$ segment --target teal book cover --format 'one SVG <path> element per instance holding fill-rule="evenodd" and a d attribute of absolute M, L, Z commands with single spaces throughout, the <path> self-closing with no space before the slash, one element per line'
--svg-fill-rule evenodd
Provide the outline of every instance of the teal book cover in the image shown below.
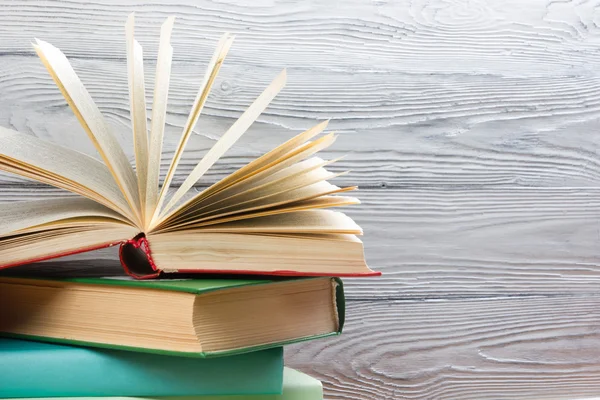
<path fill-rule="evenodd" d="M 285 366 L 283 377 L 283 388 L 281 394 L 273 395 L 260 395 L 206 396 L 197 396 L 162 398 L 145 398 L 144 399 L 136 398 L 118 399 L 121 400 L 323 400 L 323 387 L 320 381 L 306 374 Z M 112 400 L 118 400 L 113 398 Z"/>
<path fill-rule="evenodd" d="M 323 400 L 323 387 L 320 381 L 292 368 L 285 367 L 283 377 L 283 386 L 282 393 L 271 395 L 267 394 L 263 395 L 220 395 L 172 397 L 112 397 L 106 400 Z M 62 398 L 59 400 L 99 400 L 99 398 L 89 397 L 74 397 L 69 398 Z M 46 398 L 43 400 L 52 400 L 56 398 Z M 25 400 L 34 400 L 32 399 L 22 399 Z"/>
<path fill-rule="evenodd" d="M 283 351 L 281 347 L 226 357 L 205 359 L 97 348 L 78 347 L 6 338 L 0 338 L 0 398 L 65 397 L 161 396 L 236 395 L 265 395 L 281 393 L 283 377 Z"/>

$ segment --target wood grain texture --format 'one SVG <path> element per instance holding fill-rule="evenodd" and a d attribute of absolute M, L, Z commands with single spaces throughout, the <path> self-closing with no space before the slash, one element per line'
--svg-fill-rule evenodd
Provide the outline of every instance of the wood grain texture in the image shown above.
<path fill-rule="evenodd" d="M 286 350 L 286 363 L 324 381 L 326 399 L 382 400 L 387 399 L 434 399 L 438 400 L 491 399 L 573 399 L 597 396 L 600 392 L 600 349 L 600 296 L 562 296 L 450 300 L 372 302 L 353 302 L 348 305 L 348 321 L 341 337 L 289 346 Z"/>
<path fill-rule="evenodd" d="M 346 210 L 365 230 L 364 242 L 369 265 L 384 272 L 382 278 L 346 280 L 349 301 L 347 330 L 342 337 L 292 346 L 287 351 L 287 363 L 324 380 L 328 399 L 566 399 L 599 396 L 600 258 L 600 27 L 598 16 L 600 1 L 508 0 L 449 0 L 312 2 L 219 0 L 98 0 L 0 1 L 0 124 L 92 154 L 93 148 L 31 48 L 34 36 L 58 46 L 66 53 L 133 161 L 128 105 L 123 24 L 128 13 L 136 10 L 139 39 L 145 50 L 147 87 L 151 86 L 160 23 L 170 14 L 177 18 L 173 34 L 174 62 L 162 171 L 165 171 L 216 40 L 225 30 L 238 35 L 184 156 L 177 183 L 283 67 L 288 67 L 288 85 L 236 146 L 201 180 L 198 191 L 302 130 L 331 117 L 330 129 L 342 133 L 334 146 L 323 154 L 327 159 L 350 153 L 331 170 L 353 170 L 336 184 L 358 184 L 363 205 Z M 0 176 L 0 203 L 61 194 L 6 174 Z M 117 266 L 112 250 L 67 259 L 63 267 L 84 262 L 93 267 Z"/>
<path fill-rule="evenodd" d="M 422 86 L 420 81 L 410 77 L 397 78 L 348 75 L 347 80 L 333 87 L 331 82 L 341 79 L 335 74 L 322 76 L 330 87 L 320 95 L 316 87 L 311 90 L 313 72 L 290 69 L 290 83 L 267 111 L 242 139 L 209 173 L 203 183 L 214 182 L 321 119 L 333 118 L 329 128 L 341 133 L 335 145 L 322 155 L 330 158 L 350 154 L 336 165 L 336 170 L 353 170 L 343 182 L 365 186 L 595 186 L 599 183 L 600 169 L 593 150 L 599 146 L 598 137 L 587 133 L 599 128 L 596 119 L 560 117 L 560 124 L 551 118 L 518 118 L 506 121 L 504 112 L 488 121 L 469 122 L 467 116 L 459 115 L 456 123 L 449 114 L 437 116 L 427 110 L 429 122 L 418 122 L 408 115 L 395 122 L 377 114 L 382 106 L 376 103 L 366 107 L 368 118 L 352 112 L 313 114 L 292 108 L 321 103 L 315 96 L 338 99 L 341 104 L 365 97 L 362 86 L 353 87 L 350 80 L 367 81 L 378 78 L 378 87 L 398 85 L 413 89 Z M 73 147 L 94 156 L 94 149 L 55 86 L 36 58 L 5 56 L 0 67 L 0 92 L 8 95 L 0 99 L 0 123 L 5 126 Z M 255 73 L 242 67 L 225 66 L 206 110 L 187 149 L 177 176 L 179 182 L 226 129 L 277 72 Z M 133 160 L 124 63 L 117 60 L 74 59 L 73 63 L 130 156 Z M 203 66 L 183 64 L 174 67 L 162 169 L 164 175 L 186 119 L 196 88 Z M 421 103 L 429 103 L 452 92 L 481 96 L 488 86 L 498 84 L 484 79 L 477 90 L 466 83 L 451 90 L 442 82 L 436 91 L 398 97 L 394 107 L 407 107 L 402 113 L 414 114 L 422 111 Z M 506 93 L 527 104 L 536 104 L 552 97 L 549 93 L 512 83 L 518 93 Z M 436 105 L 436 112 L 452 114 L 456 99 L 450 99 L 446 105 Z M 573 82 L 571 90 L 576 93 L 584 83 Z M 569 108 L 567 96 L 560 107 Z M 600 97 L 599 91 L 590 95 Z"/>
<path fill-rule="evenodd" d="M 589 132 L 598 131 L 600 84 L 597 72 L 600 41 L 594 21 L 585 15 L 598 2 L 566 3 L 531 1 L 524 5 L 496 0 L 461 2 L 434 0 L 395 5 L 391 3 L 352 1 L 339 8 L 333 3 L 285 5 L 259 3 L 249 8 L 238 2 L 141 3 L 135 2 L 44 2 L 12 3 L 0 9 L 0 85 L 0 123 L 88 151 L 92 148 L 29 45 L 35 35 L 64 49 L 131 155 L 131 139 L 127 107 L 122 20 L 129 11 L 138 10 L 140 39 L 146 48 L 150 83 L 160 21 L 171 13 L 179 17 L 173 37 L 175 56 L 165 156 L 170 156 L 217 36 L 226 29 L 239 35 L 223 70 L 180 172 L 188 172 L 195 161 L 231 123 L 281 68 L 289 67 L 289 84 L 250 132 L 206 179 L 212 182 L 318 120 L 332 118 L 331 128 L 344 133 L 328 157 L 353 152 L 338 168 L 355 171 L 346 180 L 363 185 L 439 186 L 443 185 L 510 186 L 598 186 L 599 169 L 596 154 L 599 138 Z"/>

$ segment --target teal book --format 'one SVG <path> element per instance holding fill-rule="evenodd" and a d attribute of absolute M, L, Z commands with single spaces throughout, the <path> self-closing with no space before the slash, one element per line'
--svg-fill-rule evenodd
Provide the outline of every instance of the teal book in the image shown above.
<path fill-rule="evenodd" d="M 318 380 L 306 374 L 285 366 L 283 377 L 283 386 L 282 393 L 277 395 L 268 395 L 214 396 L 196 396 L 173 398 L 159 398 L 150 400 L 323 400 L 323 390 L 322 383 Z M 137 400 L 129 398 L 128 400 Z M 146 400 L 144 399 L 136 399 L 139 400 Z"/>
<path fill-rule="evenodd" d="M 0 313 L 0 336 L 76 345 L 201 358 L 235 355 L 284 345 L 290 343 L 340 334 L 344 321 L 344 299 L 342 283 L 339 279 L 326 277 L 275 279 L 165 279 L 141 281 L 126 277 L 81 278 L 17 277 L 1 274 L 0 279 L 0 304 L 11 304 Z"/>
<path fill-rule="evenodd" d="M 227 357 L 203 359 L 109 349 L 78 347 L 5 338 L 0 338 L 0 398 L 79 397 L 147 396 L 250 395 L 272 395 L 281 393 L 283 376 L 283 348 L 276 348 Z"/>
<path fill-rule="evenodd" d="M 269 395 L 254 395 L 250 394 L 246 395 L 219 395 L 175 397 L 111 397 L 110 400 L 323 400 L 323 389 L 320 381 L 305 374 L 285 366 L 283 376 L 283 389 L 281 394 Z M 60 400 L 99 400 L 101 399 L 88 397 L 74 397 L 70 398 L 63 398 Z M 43 400 L 50 400 L 53 398 L 46 398 Z M 32 399 L 22 399 L 25 400 L 34 400 Z"/>

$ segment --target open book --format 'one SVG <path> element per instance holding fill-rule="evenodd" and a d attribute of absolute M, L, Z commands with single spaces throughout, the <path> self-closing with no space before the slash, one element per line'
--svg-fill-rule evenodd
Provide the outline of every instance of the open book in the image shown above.
<path fill-rule="evenodd" d="M 338 187 L 326 181 L 337 176 L 325 168 L 333 162 L 319 158 L 315 154 L 333 144 L 337 136 L 331 133 L 318 137 L 326 128 L 328 122 L 323 122 L 301 133 L 199 193 L 190 195 L 190 191 L 212 165 L 231 147 L 259 116 L 286 83 L 286 71 L 281 72 L 203 157 L 179 187 L 170 187 L 184 150 L 233 39 L 228 33 L 222 37 L 211 59 L 164 180 L 159 183 L 160 167 L 172 55 L 170 40 L 174 19 L 169 17 L 161 28 L 151 115 L 147 123 L 142 47 L 134 38 L 134 17 L 132 13 L 126 25 L 128 78 L 135 161 L 135 171 L 96 105 L 62 52 L 50 44 L 36 39 L 35 50 L 94 145 L 102 161 L 62 146 L 0 127 L 0 169 L 72 192 L 82 196 L 3 204 L 0 210 L 0 268 L 121 244 L 121 262 L 128 273 L 139 278 L 156 277 L 162 272 L 207 272 L 252 274 L 348 276 L 378 274 L 368 268 L 365 262 L 362 242 L 356 236 L 363 231 L 349 216 L 326 208 L 358 204 L 358 199 L 344 195 L 357 187 Z"/>

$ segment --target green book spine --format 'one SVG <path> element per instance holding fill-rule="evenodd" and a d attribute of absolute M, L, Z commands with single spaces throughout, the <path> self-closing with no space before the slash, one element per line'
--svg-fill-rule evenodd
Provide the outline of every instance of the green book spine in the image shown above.
<path fill-rule="evenodd" d="M 231 395 L 264 395 L 281 393 L 283 368 L 283 352 L 281 347 L 236 356 L 208 359 L 169 356 L 107 349 L 76 347 L 4 338 L 0 338 L 0 398 L 63 397 L 164 396 Z"/>

